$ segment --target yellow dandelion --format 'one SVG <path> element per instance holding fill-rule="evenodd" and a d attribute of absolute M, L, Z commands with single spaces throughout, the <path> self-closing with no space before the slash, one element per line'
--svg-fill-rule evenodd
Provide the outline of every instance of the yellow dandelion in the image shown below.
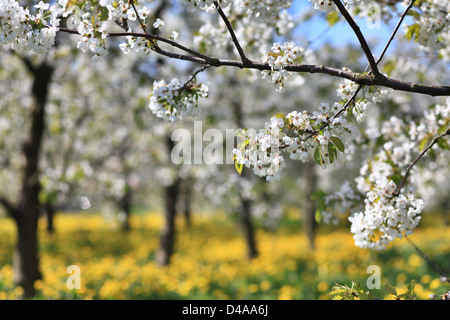
<path fill-rule="evenodd" d="M 402 284 L 406 282 L 407 278 L 407 277 L 404 273 L 400 273 L 396 278 L 396 282 L 400 284 Z"/>
<path fill-rule="evenodd" d="M 432 277 L 428 274 L 427 274 L 423 276 L 422 276 L 420 280 L 421 283 L 423 284 L 427 284 L 431 281 Z"/>
<path fill-rule="evenodd" d="M 417 267 L 421 265 L 422 264 L 422 260 L 421 259 L 418 255 L 414 254 L 412 254 L 408 259 L 408 264 L 413 267 Z"/>
<path fill-rule="evenodd" d="M 262 291 L 266 291 L 270 289 L 271 285 L 271 283 L 267 280 L 265 280 L 261 282 L 260 287 Z"/>
<path fill-rule="evenodd" d="M 323 292 L 329 289 L 329 283 L 324 281 L 322 281 L 318 283 L 317 288 L 320 292 Z"/>
<path fill-rule="evenodd" d="M 432 290 L 434 290 L 440 287 L 441 286 L 441 282 L 440 279 L 436 279 L 438 278 L 434 279 L 430 282 L 429 287 Z"/>

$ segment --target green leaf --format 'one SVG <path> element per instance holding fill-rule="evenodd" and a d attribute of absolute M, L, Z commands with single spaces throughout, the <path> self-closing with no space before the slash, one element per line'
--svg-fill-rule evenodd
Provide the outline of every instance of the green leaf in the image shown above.
<path fill-rule="evenodd" d="M 100 13 L 99 15 L 100 21 L 104 21 L 108 20 L 109 14 L 109 10 L 106 8 L 101 7 Z"/>
<path fill-rule="evenodd" d="M 416 42 L 420 33 L 420 25 L 417 23 L 414 24 L 410 26 L 409 26 L 405 36 L 409 42 L 413 37 Z"/>
<path fill-rule="evenodd" d="M 243 170 L 243 164 L 238 164 L 236 160 L 235 163 L 235 167 L 239 175 L 241 175 L 241 174 Z"/>
<path fill-rule="evenodd" d="M 322 212 L 320 210 L 316 210 L 315 213 L 315 221 L 320 224 L 322 220 Z"/>
<path fill-rule="evenodd" d="M 328 145 L 328 149 L 330 161 L 330 163 L 333 163 L 336 158 L 337 160 L 337 150 L 334 144 L 329 143 Z"/>
<path fill-rule="evenodd" d="M 410 284 L 407 287 L 408 291 L 408 295 L 409 294 L 411 298 L 414 298 L 415 281 L 416 280 L 412 280 Z"/>
<path fill-rule="evenodd" d="M 389 76 L 391 75 L 397 66 L 397 63 L 395 61 L 391 60 L 388 60 L 383 66 L 383 71 Z"/>
<path fill-rule="evenodd" d="M 419 146 L 419 151 L 422 151 L 428 144 L 430 140 L 430 139 L 426 137 L 420 141 Z"/>
<path fill-rule="evenodd" d="M 339 151 L 344 152 L 345 148 L 344 144 L 343 143 L 340 138 L 336 137 L 337 136 L 332 136 L 330 139 Z"/>
<path fill-rule="evenodd" d="M 279 113 L 274 116 L 279 119 L 285 119 L 286 117 L 284 113 L 282 112 Z"/>
<path fill-rule="evenodd" d="M 442 138 L 438 140 L 437 143 L 439 147 L 445 150 L 450 150 L 450 146 L 448 142 L 449 141 L 447 141 L 443 138 Z"/>
<path fill-rule="evenodd" d="M 420 14 L 414 9 L 410 9 L 407 13 L 407 15 L 412 16 L 418 18 L 420 18 Z"/>
<path fill-rule="evenodd" d="M 331 12 L 326 15 L 326 20 L 328 23 L 330 27 L 334 26 L 335 24 L 339 22 L 340 18 L 338 13 L 336 12 Z"/>
<path fill-rule="evenodd" d="M 396 296 L 398 295 L 396 289 L 388 284 L 386 284 L 385 287 L 389 294 Z"/>
<path fill-rule="evenodd" d="M 320 147 L 320 145 L 318 145 L 314 152 L 314 159 L 317 164 L 322 165 L 322 155 Z"/>
<path fill-rule="evenodd" d="M 321 190 L 319 190 L 315 191 L 311 196 L 311 199 L 314 200 L 322 200 L 326 195 L 327 197 L 327 193 L 325 191 Z"/>

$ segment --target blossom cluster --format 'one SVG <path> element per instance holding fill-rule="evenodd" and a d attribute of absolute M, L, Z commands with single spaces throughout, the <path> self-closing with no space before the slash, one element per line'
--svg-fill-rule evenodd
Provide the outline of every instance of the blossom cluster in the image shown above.
<path fill-rule="evenodd" d="M 228 8 L 232 6 L 236 12 L 257 18 L 263 19 L 268 21 L 278 14 L 281 10 L 289 8 L 292 4 L 292 0 L 284 1 L 286 0 L 216 0 L 218 1 L 210 0 L 186 0 L 186 2 L 201 10 L 208 12 L 214 12 L 216 9 L 214 2 L 216 2 L 223 8 Z"/>
<path fill-rule="evenodd" d="M 233 4 L 239 12 L 244 12 L 248 15 L 265 20 L 273 19 L 275 15 L 279 13 L 281 10 L 289 8 L 292 4 L 292 0 L 241 0 L 237 1 L 235 0 Z"/>
<path fill-rule="evenodd" d="M 321 11 L 328 12 L 332 12 L 336 11 L 337 8 L 336 7 L 332 0 L 307 0 L 314 4 L 314 8 Z"/>
<path fill-rule="evenodd" d="M 284 44 L 274 43 L 269 53 L 265 54 L 261 57 L 261 61 L 268 64 L 272 70 L 263 70 L 262 73 L 263 78 L 270 78 L 271 82 L 273 82 L 278 92 L 282 92 L 284 89 L 285 83 L 289 77 L 289 72 L 285 70 L 286 66 L 294 64 L 294 62 L 302 57 L 304 49 L 300 47 L 295 45 L 291 42 L 285 42 Z"/>
<path fill-rule="evenodd" d="M 420 221 L 424 203 L 422 199 L 416 199 L 412 192 L 402 193 L 398 195 L 395 194 L 397 186 L 392 180 L 389 180 L 385 177 L 380 177 L 371 190 L 367 192 L 365 202 L 365 208 L 364 212 L 357 212 L 348 218 L 351 223 L 351 231 L 354 235 L 355 245 L 362 248 L 368 248 L 378 250 L 384 250 L 388 244 L 397 238 L 401 238 L 411 234 Z"/>
<path fill-rule="evenodd" d="M 12 48 L 19 51 L 26 50 L 38 53 L 45 53 L 54 43 L 56 34 L 59 29 L 60 20 L 57 16 L 57 12 L 54 7 L 50 10 L 50 4 L 41 1 L 33 7 L 38 11 L 34 14 L 30 13 L 29 9 L 21 7 L 18 2 L 11 0 L 0 0 L 0 43 L 11 45 Z"/>
<path fill-rule="evenodd" d="M 184 1 L 192 5 L 195 9 L 199 9 L 207 12 L 211 12 L 215 10 L 216 8 L 215 3 L 214 5 L 214 0 L 186 0 Z M 218 2 L 221 7 L 225 7 L 229 5 L 230 4 L 230 0 L 216 0 Z"/>
<path fill-rule="evenodd" d="M 373 86 L 363 88 L 363 98 L 355 99 L 355 107 L 352 111 L 358 123 L 362 122 L 366 115 L 366 112 L 371 106 L 381 102 L 387 98 L 389 94 L 389 90 L 377 88 Z M 351 80 L 345 79 L 343 84 L 339 85 L 339 86 L 336 92 L 339 97 L 344 100 L 349 100 L 353 95 L 356 91 L 359 85 Z"/>
<path fill-rule="evenodd" d="M 414 39 L 424 51 L 429 52 L 437 51 L 440 57 L 446 61 L 450 61 L 450 5 L 449 1 L 433 0 L 427 1 L 416 1 L 414 5 L 409 10 L 408 15 L 412 18 L 409 23 L 404 24 L 405 35 L 408 40 Z M 400 6 L 395 6 L 389 3 L 384 5 L 377 1 L 361 0 L 347 1 L 347 7 L 351 14 L 371 19 L 373 23 L 377 19 L 387 21 L 397 15 L 391 14 L 400 8 Z M 405 8 L 409 5 L 411 1 L 401 1 L 401 5 Z"/>
<path fill-rule="evenodd" d="M 420 46 L 427 51 L 437 50 L 443 59 L 450 62 L 450 4 L 448 1 L 433 0 L 420 2 L 420 7 L 418 8 L 422 13 L 413 15 L 415 20 L 414 24 L 405 27 L 407 37 L 411 37 L 413 36 Z"/>
<path fill-rule="evenodd" d="M 77 30 L 81 37 L 76 46 L 85 53 L 90 51 L 96 56 L 104 56 L 108 53 L 105 40 L 108 36 L 109 31 L 114 27 L 117 27 L 116 22 L 120 23 L 126 21 L 132 22 L 140 20 L 144 24 L 150 13 L 150 9 L 144 3 L 132 5 L 131 1 L 125 1 L 101 0 L 97 2 L 86 1 L 81 5 L 68 5 L 68 0 L 58 0 L 59 5 L 64 8 L 63 16 L 68 18 L 68 26 Z M 125 53 L 131 49 L 137 51 L 146 50 L 148 41 L 138 40 L 132 37 L 127 37 L 128 41 L 128 45 L 121 45 L 121 48 Z M 122 25 L 126 32 L 133 31 L 126 25 Z"/>
<path fill-rule="evenodd" d="M 265 128 L 259 132 L 246 129 L 242 131 L 241 136 L 242 141 L 239 147 L 233 150 L 233 155 L 236 165 L 251 168 L 256 175 L 264 177 L 271 182 L 280 179 L 279 173 L 285 166 L 285 160 L 281 152 L 288 153 L 290 159 L 307 162 L 311 156 L 318 164 L 325 166 L 329 163 L 333 163 L 337 156 L 338 151 L 344 152 L 345 148 L 344 140 L 351 132 L 351 126 L 344 118 L 335 116 L 342 105 L 336 103 L 331 107 L 326 103 L 322 103 L 317 111 L 310 113 L 305 111 L 301 112 L 293 111 L 286 116 L 282 114 L 273 117 L 265 124 Z"/>
<path fill-rule="evenodd" d="M 121 49 L 124 54 L 128 54 L 132 51 L 142 54 L 147 55 L 150 53 L 154 46 L 153 42 L 144 38 L 140 37 L 130 36 L 126 36 L 127 42 L 124 42 L 119 45 L 120 50 Z"/>
<path fill-rule="evenodd" d="M 423 183 L 426 179 L 420 175 L 416 167 L 410 168 L 408 182 L 399 190 L 400 184 L 406 174 L 406 170 L 419 154 L 431 141 L 435 137 L 450 125 L 450 98 L 446 104 L 439 104 L 425 111 L 420 122 L 408 121 L 393 116 L 383 123 L 383 127 L 373 131 L 371 139 L 376 145 L 381 145 L 381 149 L 369 160 L 364 163 L 360 169 L 360 175 L 355 179 L 356 185 L 355 191 L 347 181 L 338 192 L 324 197 L 326 211 L 322 212 L 324 222 L 337 222 L 336 213 L 340 212 L 344 213 L 350 211 L 351 232 L 354 233 L 355 244 L 360 247 L 381 250 L 396 238 L 411 234 L 420 221 L 420 215 L 424 207 L 423 201 L 415 196 L 417 184 Z M 448 143 L 442 142 L 434 145 L 433 149 L 440 148 L 444 149 L 434 161 L 439 162 L 439 159 L 448 157 Z M 339 205 L 339 209 L 335 213 L 330 209 L 335 205 Z M 358 205 L 363 201 L 363 206 Z"/>
<path fill-rule="evenodd" d="M 194 115 L 198 108 L 198 99 L 201 98 L 207 97 L 208 93 L 208 86 L 204 84 L 196 85 L 188 83 L 182 84 L 176 77 L 167 83 L 163 80 L 155 81 L 153 84 L 153 91 L 149 98 L 149 108 L 156 116 L 164 119 L 165 120 L 174 121 Z"/>

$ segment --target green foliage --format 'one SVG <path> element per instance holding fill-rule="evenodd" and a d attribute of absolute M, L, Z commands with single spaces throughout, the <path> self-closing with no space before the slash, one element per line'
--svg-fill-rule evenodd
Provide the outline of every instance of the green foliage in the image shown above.
<path fill-rule="evenodd" d="M 315 150 L 313 155 L 314 159 L 317 164 L 322 165 L 324 161 L 322 157 L 322 153 L 320 145 L 318 145 Z"/>
<path fill-rule="evenodd" d="M 412 280 L 408 286 L 407 287 L 407 292 L 406 292 L 402 294 L 398 294 L 397 290 L 393 287 L 388 284 L 385 285 L 387 291 L 392 295 L 394 295 L 396 301 L 397 300 L 416 300 L 416 297 L 414 293 L 415 284 L 415 280 Z"/>
<path fill-rule="evenodd" d="M 364 290 L 359 282 L 352 281 L 352 286 L 348 287 L 347 285 L 343 285 L 337 284 L 333 287 L 330 293 L 332 300 L 374 300 L 374 298 L 370 292 Z"/>
<path fill-rule="evenodd" d="M 420 33 L 420 25 L 417 23 L 414 24 L 410 26 L 409 26 L 405 36 L 409 42 L 413 37 L 416 42 L 418 38 Z"/>
<path fill-rule="evenodd" d="M 322 190 L 317 190 L 312 194 L 311 199 L 315 201 L 316 201 L 316 206 L 315 219 L 317 223 L 321 223 L 322 219 L 322 212 L 326 209 L 327 205 L 326 206 L 325 198 L 328 194 Z"/>
<path fill-rule="evenodd" d="M 339 12 L 331 12 L 326 15 L 326 20 L 331 28 L 333 26 L 336 24 L 340 21 L 340 17 L 338 13 Z"/>
<path fill-rule="evenodd" d="M 352 286 L 343 285 L 337 284 L 333 287 L 330 293 L 333 300 L 373 300 L 377 299 L 372 294 L 370 291 L 365 291 L 362 286 L 359 282 L 352 281 Z M 395 297 L 395 300 L 415 300 L 416 298 L 414 293 L 415 283 L 413 279 L 407 287 L 407 291 L 399 295 L 396 289 L 392 286 L 388 284 L 385 285 L 387 292 Z"/>
<path fill-rule="evenodd" d="M 336 137 L 337 136 L 332 136 L 330 139 L 337 148 L 339 151 L 343 152 L 345 151 L 345 147 L 343 143 L 340 138 Z"/>

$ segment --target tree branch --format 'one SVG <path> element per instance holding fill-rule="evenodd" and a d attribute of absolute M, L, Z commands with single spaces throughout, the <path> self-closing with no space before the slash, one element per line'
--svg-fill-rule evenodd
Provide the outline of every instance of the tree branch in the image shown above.
<path fill-rule="evenodd" d="M 372 74 L 377 78 L 380 74 L 378 68 L 373 55 L 368 44 L 359 27 L 356 23 L 340 0 L 333 0 L 333 1 L 350 26 L 353 30 L 358 39 L 363 50 L 365 54 L 372 71 Z"/>
<path fill-rule="evenodd" d="M 19 214 L 17 208 L 12 205 L 7 199 L 1 196 L 0 197 L 0 203 L 4 208 L 9 215 L 14 219 L 17 220 Z"/>
<path fill-rule="evenodd" d="M 429 145 L 425 148 L 422 151 L 417 157 L 407 168 L 404 176 L 397 190 L 394 195 L 397 196 L 399 195 L 402 188 L 405 183 L 408 176 L 410 172 L 413 167 L 426 153 L 429 150 L 442 138 L 447 135 L 450 135 L 450 128 L 449 128 L 441 134 L 435 137 Z"/>
<path fill-rule="evenodd" d="M 285 67 L 286 71 L 302 73 L 319 73 L 346 79 L 350 80 L 360 85 L 375 86 L 382 86 L 401 91 L 419 93 L 434 96 L 450 96 L 450 86 L 434 86 L 401 81 L 383 76 L 381 74 L 377 77 L 357 73 L 322 65 L 307 65 L 302 64 L 298 65 L 290 65 Z M 249 60 L 245 63 L 241 61 L 220 59 L 204 55 L 186 47 L 174 41 L 156 35 L 130 32 L 121 32 L 119 33 L 109 33 L 108 37 L 116 37 L 127 36 L 142 37 L 163 42 L 191 54 L 192 55 L 186 55 L 167 51 L 157 46 L 153 48 L 154 51 L 164 56 L 175 59 L 189 61 L 197 63 L 216 67 L 225 66 L 261 70 L 271 70 L 270 65 Z M 60 31 L 72 34 L 80 34 L 75 30 L 60 28 Z"/>
<path fill-rule="evenodd" d="M 431 268 L 442 276 L 441 279 L 442 282 L 450 282 L 450 280 L 443 270 L 442 271 L 436 263 L 435 263 L 423 252 L 406 236 L 405 237 L 406 239 L 418 253 L 426 262 Z"/>
<path fill-rule="evenodd" d="M 244 65 L 244 66 L 249 63 L 250 63 L 250 61 L 246 56 L 238 40 L 231 24 L 217 1 L 214 1 L 214 4 L 216 7 L 230 34 L 232 38 L 234 44 L 239 54 Z"/>

